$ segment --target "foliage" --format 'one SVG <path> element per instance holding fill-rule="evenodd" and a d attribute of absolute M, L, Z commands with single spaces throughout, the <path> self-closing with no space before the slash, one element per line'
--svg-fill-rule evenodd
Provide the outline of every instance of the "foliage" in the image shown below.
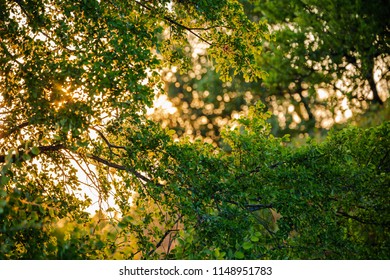
<path fill-rule="evenodd" d="M 357 112 L 365 111 L 372 103 L 383 104 L 388 97 L 389 86 L 388 81 L 389 56 L 390 50 L 387 42 L 389 38 L 389 26 L 386 20 L 390 7 L 386 1 L 355 1 L 354 3 L 336 0 L 324 1 L 256 1 L 255 8 L 261 18 L 266 18 L 273 27 L 276 41 L 268 46 L 272 51 L 265 54 L 262 58 L 262 62 L 271 75 L 265 82 L 266 86 L 270 91 L 270 95 L 280 96 L 287 93 L 299 118 L 318 122 L 325 121 L 327 117 L 316 116 L 315 110 L 320 108 L 337 122 L 344 118 L 352 117 L 351 110 Z M 310 123 L 303 124 L 310 127 Z"/>
<path fill-rule="evenodd" d="M 193 61 L 192 73 L 176 74 L 168 79 L 170 99 L 179 111 L 164 122 L 177 131 L 177 135 L 188 134 L 219 140 L 219 132 L 224 123 L 259 100 L 268 105 L 274 115 L 272 119 L 274 135 L 289 134 L 293 136 L 308 134 L 312 136 L 318 132 L 323 132 L 336 124 L 346 122 L 367 111 L 380 112 L 389 96 L 389 69 L 390 61 L 388 16 L 390 7 L 388 1 L 351 1 L 329 0 L 290 1 L 247 0 L 241 1 L 244 5 L 246 14 L 255 22 L 268 22 L 272 39 L 263 45 L 261 54 L 256 57 L 256 61 L 268 74 L 262 80 L 244 84 L 244 76 L 237 75 L 231 83 L 218 81 L 218 76 L 213 70 L 213 66 L 199 54 L 199 58 Z"/>
<path fill-rule="evenodd" d="M 244 69 L 252 78 L 262 74 L 257 65 L 248 63 L 254 54 L 243 50 L 255 49 L 262 41 L 267 32 L 265 25 L 254 24 L 245 18 L 240 5 L 235 1 L 170 2 L 166 1 L 39 1 L 0 1 L 0 94 L 0 129 L 1 196 L 2 256 L 9 258 L 38 258 L 31 248 L 42 251 L 35 243 L 25 240 L 44 240 L 48 238 L 51 224 L 59 219 L 68 218 L 74 221 L 85 221 L 85 209 L 92 203 L 88 198 L 80 197 L 81 186 L 86 185 L 98 191 L 100 200 L 107 199 L 114 190 L 122 212 L 126 212 L 133 192 L 152 182 L 145 174 L 158 158 L 150 155 L 160 143 L 161 132 L 145 119 L 146 107 L 151 105 L 155 92 L 160 90 L 158 71 L 165 65 L 183 64 L 187 58 L 182 49 L 190 35 L 208 43 L 223 75 L 232 60 L 236 60 L 233 66 L 237 71 Z M 235 53 L 234 57 L 217 56 L 217 50 L 232 40 L 237 42 L 229 50 Z M 256 35 L 247 40 L 238 40 L 246 31 Z M 79 170 L 88 178 L 80 182 Z M 117 168 L 120 181 L 112 172 Z"/>
<path fill-rule="evenodd" d="M 248 118 L 241 118 L 237 127 L 224 133 L 224 138 L 228 147 L 219 157 L 223 162 L 219 164 L 220 170 L 216 170 L 215 163 L 207 175 L 203 173 L 199 176 L 208 180 L 201 189 L 214 187 L 206 198 L 212 198 L 211 213 L 206 206 L 207 199 L 203 200 L 204 210 L 196 209 L 197 213 L 202 213 L 201 228 L 194 224 L 194 234 L 181 236 L 183 247 L 175 248 L 176 256 L 190 258 L 251 258 L 334 259 L 365 259 L 388 258 L 389 238 L 389 208 L 386 202 L 390 195 L 388 186 L 389 178 L 389 122 L 377 128 L 366 130 L 351 128 L 332 134 L 324 143 L 318 144 L 313 142 L 299 149 L 286 147 L 283 143 L 283 139 L 274 138 L 270 133 L 270 128 L 265 119 L 269 113 L 263 113 L 260 105 L 257 109 L 251 109 Z M 219 174 L 214 181 L 212 175 Z"/>
<path fill-rule="evenodd" d="M 227 71 L 242 70 L 249 80 L 263 73 L 252 60 L 259 55 L 257 47 L 268 34 L 263 24 L 255 24 L 244 17 L 242 7 L 235 1 L 110 1 L 4 1 L 0 3 L 1 34 L 0 117 L 0 259 L 215 259 L 270 258 L 312 259 L 339 258 L 388 258 L 389 229 L 389 123 L 367 130 L 350 128 L 334 134 L 323 144 L 310 143 L 299 149 L 287 146 L 288 137 L 278 138 L 271 135 L 271 128 L 267 120 L 271 115 L 260 102 L 223 133 L 224 144 L 219 148 L 201 141 L 173 140 L 174 131 L 166 129 L 146 117 L 146 107 L 151 105 L 155 92 L 161 92 L 159 70 L 167 65 L 185 63 L 187 54 L 182 49 L 189 35 L 210 44 L 210 54 L 218 64 L 223 77 Z M 85 210 L 94 202 L 83 192 L 89 188 L 97 191 L 99 203 L 115 200 L 111 208 L 102 208 L 92 219 Z M 217 50 L 229 51 L 229 55 Z"/>

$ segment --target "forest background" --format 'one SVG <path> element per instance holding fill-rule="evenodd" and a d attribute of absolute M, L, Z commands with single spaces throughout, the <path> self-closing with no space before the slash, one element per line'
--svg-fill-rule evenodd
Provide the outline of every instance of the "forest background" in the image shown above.
<path fill-rule="evenodd" d="M 389 210 L 390 132 L 389 113 L 389 21 L 390 7 L 387 1 L 296 0 L 292 1 L 236 0 L 183 1 L 0 0 L 0 259 L 389 259 Z M 88 210 L 98 209 L 92 217 Z"/>

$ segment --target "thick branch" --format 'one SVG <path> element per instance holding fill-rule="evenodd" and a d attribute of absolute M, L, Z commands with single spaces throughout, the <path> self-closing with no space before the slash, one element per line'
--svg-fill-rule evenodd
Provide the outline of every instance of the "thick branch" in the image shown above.
<path fill-rule="evenodd" d="M 1 131 L 0 133 L 0 139 L 3 139 L 10 136 L 11 135 L 15 132 L 29 125 L 29 122 L 24 122 L 18 125 L 13 127 L 7 131 L 2 133 Z"/>
<path fill-rule="evenodd" d="M 53 151 L 58 151 L 67 148 L 61 144 L 46 146 L 38 146 L 39 153 L 32 153 L 32 151 L 27 152 L 21 151 L 12 155 L 10 160 L 13 162 L 24 162 L 31 159 L 36 157 L 41 153 Z M 138 178 L 146 182 L 156 184 L 154 185 L 161 186 L 160 184 L 154 182 L 149 178 L 143 175 L 139 172 L 134 169 L 134 168 L 121 165 L 115 163 L 99 157 L 95 155 L 90 154 L 86 157 L 103 164 L 109 167 L 116 168 L 114 169 L 130 172 Z M 6 161 L 7 155 L 0 155 L 0 163 L 5 163 Z M 30 157 L 23 157 L 23 154 L 26 154 Z"/>
<path fill-rule="evenodd" d="M 273 208 L 273 205 L 271 204 L 247 204 L 249 205 L 244 205 L 244 206 L 248 211 L 252 212 L 257 211 L 263 209 L 268 209 Z"/>
<path fill-rule="evenodd" d="M 373 102 L 378 104 L 383 105 L 384 103 L 380 97 L 377 89 L 373 74 L 371 73 L 370 73 L 367 78 L 370 88 L 373 93 Z"/>
<path fill-rule="evenodd" d="M 177 229 L 171 229 L 167 230 L 156 245 L 154 249 L 153 249 L 148 253 L 148 257 L 149 256 L 155 252 L 162 244 L 167 236 L 169 236 L 172 232 L 176 232 L 179 230 Z M 174 226 L 181 220 L 182 216 L 181 214 L 175 222 L 174 221 Z"/>
<path fill-rule="evenodd" d="M 41 153 L 44 152 L 56 151 L 66 148 L 61 144 L 56 144 L 58 145 L 44 146 L 40 146 L 38 147 L 39 151 L 39 153 L 32 153 L 32 151 L 26 152 L 22 151 L 18 153 L 13 154 L 11 157 L 11 161 L 14 162 L 24 162 L 33 158 L 37 156 Z M 5 163 L 6 161 L 7 155 L 0 155 L 0 163 Z M 29 157 L 29 159 L 23 157 L 23 154 L 27 154 Z"/>

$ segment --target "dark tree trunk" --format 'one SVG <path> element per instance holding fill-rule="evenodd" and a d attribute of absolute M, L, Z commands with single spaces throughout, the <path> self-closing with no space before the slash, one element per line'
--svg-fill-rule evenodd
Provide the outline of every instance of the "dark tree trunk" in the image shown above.
<path fill-rule="evenodd" d="M 369 85 L 373 93 L 373 98 L 372 102 L 375 103 L 382 105 L 384 104 L 384 103 L 381 99 L 378 93 L 378 92 L 375 81 L 374 80 L 374 76 L 372 72 L 370 75 L 368 75 L 367 79 L 369 83 Z"/>

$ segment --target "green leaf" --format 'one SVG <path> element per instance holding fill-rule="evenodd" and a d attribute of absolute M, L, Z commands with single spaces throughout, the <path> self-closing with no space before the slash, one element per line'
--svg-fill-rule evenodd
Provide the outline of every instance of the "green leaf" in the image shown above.
<path fill-rule="evenodd" d="M 38 147 L 34 147 L 31 149 L 31 153 L 35 155 L 38 155 L 39 153 L 40 152 Z"/>
<path fill-rule="evenodd" d="M 0 185 L 3 186 L 7 184 L 10 180 L 10 177 L 2 175 L 0 177 Z"/>
<path fill-rule="evenodd" d="M 251 236 L 250 240 L 253 242 L 258 242 L 259 241 L 259 237 L 257 236 Z"/>
<path fill-rule="evenodd" d="M 236 253 L 235 251 L 235 255 L 234 253 L 235 258 L 240 259 L 244 259 L 245 256 L 243 252 L 239 251 L 237 251 Z"/>
<path fill-rule="evenodd" d="M 29 161 L 31 158 L 31 156 L 29 154 L 25 153 L 22 155 L 23 160 L 25 161 Z"/>
<path fill-rule="evenodd" d="M 118 227 L 123 229 L 124 228 L 127 226 L 127 223 L 119 222 L 117 225 Z"/>
<path fill-rule="evenodd" d="M 242 245 L 242 246 L 244 250 L 248 250 L 252 248 L 253 247 L 253 243 L 249 242 L 244 242 Z"/>

